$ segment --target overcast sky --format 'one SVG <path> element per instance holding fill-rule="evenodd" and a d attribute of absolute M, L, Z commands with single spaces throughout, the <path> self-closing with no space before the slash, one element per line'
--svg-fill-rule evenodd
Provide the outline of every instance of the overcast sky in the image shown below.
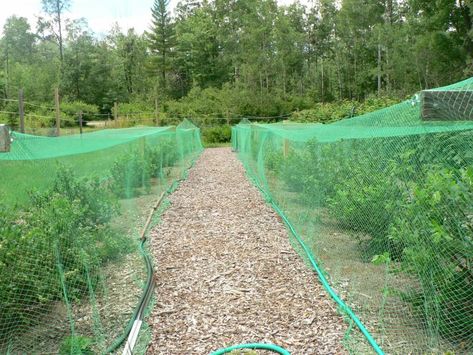
<path fill-rule="evenodd" d="M 114 22 L 118 22 L 121 28 L 128 28 L 133 27 L 140 32 L 148 28 L 150 21 L 150 9 L 155 0 L 73 0 L 73 5 L 68 16 L 72 18 L 79 18 L 83 17 L 87 19 L 90 27 L 94 32 L 101 33 L 107 32 L 111 27 Z M 6 19 L 13 15 L 21 16 L 28 18 L 33 29 L 35 28 L 36 22 L 36 16 L 41 13 L 41 0 L 0 0 L 0 33 L 2 30 Z M 281 4 L 291 4 L 297 0 L 277 0 Z M 175 6 L 179 0 L 170 0 L 171 7 Z M 301 3 L 308 3 L 310 0 L 300 0 Z"/>

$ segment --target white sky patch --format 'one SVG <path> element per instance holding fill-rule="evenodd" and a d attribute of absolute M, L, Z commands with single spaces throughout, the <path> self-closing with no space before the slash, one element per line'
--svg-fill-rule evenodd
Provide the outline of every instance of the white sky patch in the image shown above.
<path fill-rule="evenodd" d="M 139 34 L 150 28 L 151 20 L 151 8 L 155 0 L 72 0 L 72 7 L 68 13 L 66 13 L 66 18 L 85 18 L 93 31 L 98 34 L 104 34 L 109 31 L 114 23 L 118 23 L 121 29 L 125 31 L 129 28 L 134 28 Z M 42 15 L 42 11 L 41 0 L 0 0 L 0 34 L 1 34 L 7 18 L 14 15 L 27 18 L 33 31 L 36 27 L 37 17 Z M 280 5 L 287 5 L 296 2 L 296 0 L 277 0 Z M 170 6 L 173 10 L 179 0 L 170 0 Z M 304 4 L 309 4 L 312 0 L 298 0 Z"/>

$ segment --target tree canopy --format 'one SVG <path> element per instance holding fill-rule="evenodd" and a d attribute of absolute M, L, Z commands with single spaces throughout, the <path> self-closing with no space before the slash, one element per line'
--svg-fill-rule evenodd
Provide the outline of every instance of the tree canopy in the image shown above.
<path fill-rule="evenodd" d="M 473 69 L 472 4 L 466 0 L 343 0 L 338 3 L 328 0 L 315 0 L 308 7 L 296 2 L 289 6 L 281 6 L 274 0 L 181 0 L 172 13 L 167 0 L 156 0 L 150 12 L 149 30 L 141 34 L 132 29 L 111 28 L 107 36 L 97 36 L 83 19 L 74 19 L 68 11 L 72 0 L 41 0 L 45 15 L 32 25 L 24 18 L 13 16 L 7 20 L 0 38 L 0 94 L 2 98 L 16 97 L 18 88 L 24 88 L 26 97 L 39 101 L 50 100 L 53 87 L 60 86 L 63 97 L 71 101 L 78 100 L 94 105 L 104 112 L 110 111 L 114 101 L 144 103 L 154 109 L 155 100 L 159 99 L 159 110 L 195 111 L 196 101 L 209 97 L 216 102 L 225 102 L 215 114 L 254 115 L 275 115 L 312 107 L 321 102 L 348 100 L 363 100 L 372 96 L 388 96 L 392 98 L 403 98 L 416 91 L 457 81 L 470 75 Z"/>

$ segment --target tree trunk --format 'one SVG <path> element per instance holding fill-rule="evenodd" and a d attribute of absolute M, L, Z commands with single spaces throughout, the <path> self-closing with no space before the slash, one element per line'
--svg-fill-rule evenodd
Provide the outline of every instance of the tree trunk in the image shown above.
<path fill-rule="evenodd" d="M 63 47 L 62 25 L 61 15 L 61 11 L 60 0 L 56 0 L 57 8 L 58 27 L 59 31 L 59 44 L 60 56 L 61 66 L 62 68 L 64 58 Z"/>
<path fill-rule="evenodd" d="M 378 56 L 377 63 L 377 88 L 378 98 L 381 94 L 381 62 L 382 58 L 381 53 L 381 45 L 382 44 L 378 43 Z"/>
<path fill-rule="evenodd" d="M 265 72 L 266 78 L 266 92 L 269 93 L 269 76 L 267 71 Z"/>
<path fill-rule="evenodd" d="M 324 62 L 322 57 L 321 59 L 321 73 L 322 77 L 321 84 L 321 90 L 322 102 L 325 102 L 325 83 Z"/>
<path fill-rule="evenodd" d="M 354 78 L 355 88 L 353 89 L 357 90 L 355 92 L 355 96 L 358 97 L 358 92 L 357 88 L 358 86 L 358 82 L 357 73 L 358 75 L 357 68 L 357 50 L 355 46 L 354 51 Z M 352 86 L 350 89 L 350 99 L 353 99 L 353 95 L 354 97 Z"/>
<path fill-rule="evenodd" d="M 389 48 L 386 48 L 385 53 L 385 57 L 386 67 L 387 69 L 385 74 L 386 86 L 385 84 L 387 92 L 390 93 L 392 89 L 392 86 L 390 72 L 389 70 L 391 69 L 390 66 L 390 61 L 389 57 L 390 51 L 389 53 Z"/>
<path fill-rule="evenodd" d="M 470 33 L 472 29 L 472 20 L 470 10 L 470 5 L 466 5 L 463 0 L 459 0 L 459 4 L 461 13 L 463 18 L 465 27 L 466 27 L 465 42 L 464 46 L 470 57 L 471 59 L 473 56 L 473 42 L 471 36 L 470 38 Z"/>
<path fill-rule="evenodd" d="M 387 0 L 386 3 L 386 22 L 390 24 L 388 25 L 392 25 L 393 23 L 393 0 Z"/>
<path fill-rule="evenodd" d="M 394 24 L 393 2 L 393 0 L 387 0 L 386 6 L 386 10 L 385 23 L 388 30 L 389 30 L 388 33 L 391 33 L 393 22 Z M 385 48 L 385 61 L 387 70 L 385 70 L 385 77 L 386 85 L 385 85 L 387 92 L 391 92 L 391 87 L 389 71 L 389 44 L 385 43 L 384 42 Z"/>
<path fill-rule="evenodd" d="M 8 100 L 9 96 L 9 79 L 10 75 L 9 64 L 9 53 L 7 48 L 5 59 L 5 70 L 6 74 L 5 81 L 5 96 Z"/>
<path fill-rule="evenodd" d="M 337 51 L 336 53 L 336 55 L 335 60 L 336 58 L 337 75 L 339 91 L 339 99 L 342 99 L 343 91 L 342 85 L 342 81 L 341 74 L 339 56 Z"/>
<path fill-rule="evenodd" d="M 263 93 L 263 80 L 261 72 L 260 72 L 259 76 L 260 86 L 260 102 L 262 105 Z"/>
<path fill-rule="evenodd" d="M 162 75 L 163 87 L 163 91 L 165 95 L 166 93 L 166 53 L 167 52 L 163 51 L 163 56 L 162 54 L 163 62 L 163 66 L 161 74 Z"/>
<path fill-rule="evenodd" d="M 283 73 L 283 94 L 286 99 L 286 70 L 284 66 Z"/>

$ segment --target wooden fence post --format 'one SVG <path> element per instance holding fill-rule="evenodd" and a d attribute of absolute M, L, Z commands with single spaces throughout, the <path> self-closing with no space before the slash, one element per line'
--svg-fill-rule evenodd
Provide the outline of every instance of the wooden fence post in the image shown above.
<path fill-rule="evenodd" d="M 114 120 L 117 121 L 118 121 L 118 102 L 115 101 L 114 104 Z"/>
<path fill-rule="evenodd" d="M 56 121 L 56 136 L 60 136 L 60 105 L 59 92 L 59 88 L 56 88 L 55 91 L 55 103 Z"/>
<path fill-rule="evenodd" d="M 289 153 L 289 141 L 288 139 L 284 139 L 283 142 L 283 154 L 284 158 L 287 158 Z"/>
<path fill-rule="evenodd" d="M 158 99 L 156 96 L 155 101 L 155 124 L 158 126 L 160 126 L 159 115 L 158 103 Z"/>
<path fill-rule="evenodd" d="M 79 119 L 80 133 L 82 136 L 83 130 L 83 113 L 81 110 L 79 113 Z"/>
<path fill-rule="evenodd" d="M 11 140 L 9 129 L 9 127 L 3 124 L 0 124 L 0 153 L 6 153 L 10 152 Z"/>
<path fill-rule="evenodd" d="M 24 94 L 23 89 L 20 89 L 19 92 L 19 107 L 20 131 L 21 133 L 25 133 L 25 121 L 24 102 Z"/>

